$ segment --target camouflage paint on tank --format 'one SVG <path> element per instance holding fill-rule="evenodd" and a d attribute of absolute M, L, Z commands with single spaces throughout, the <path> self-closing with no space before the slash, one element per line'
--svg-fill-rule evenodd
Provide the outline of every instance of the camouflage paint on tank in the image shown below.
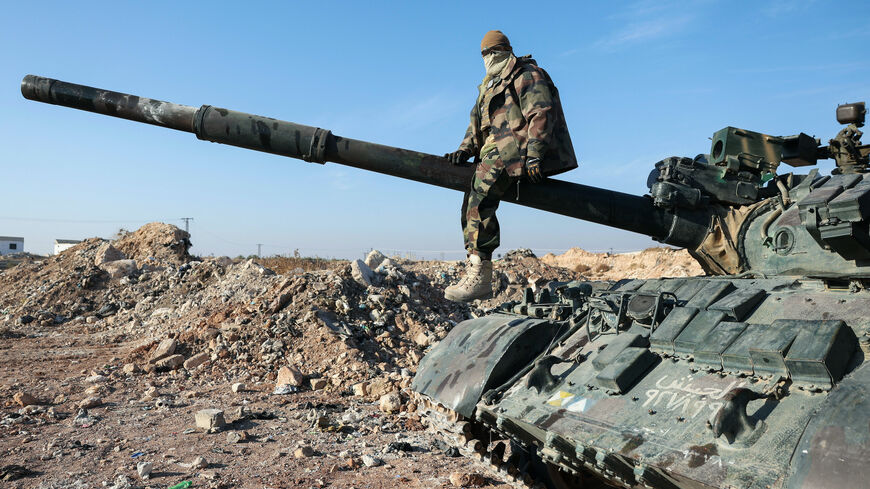
<path fill-rule="evenodd" d="M 498 314 L 494 314 L 479 319 L 463 322 L 455 327 L 446 344 L 435 353 L 426 356 L 419 367 L 428 374 L 415 377 L 412 387 L 415 391 L 439 400 L 445 406 L 465 416 L 471 416 L 475 405 L 485 391 L 508 380 L 517 370 L 530 361 L 546 347 L 553 336 L 555 325 L 544 320 Z"/>

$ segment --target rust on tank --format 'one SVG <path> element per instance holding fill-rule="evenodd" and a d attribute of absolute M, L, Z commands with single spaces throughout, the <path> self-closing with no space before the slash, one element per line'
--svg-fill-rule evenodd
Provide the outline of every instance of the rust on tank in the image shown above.
<path fill-rule="evenodd" d="M 627 441 L 620 450 L 619 453 L 624 454 L 628 454 L 630 453 L 642 445 L 646 441 L 642 435 L 634 433 L 623 433 L 623 439 Z"/>
<path fill-rule="evenodd" d="M 564 418 L 567 411 L 564 409 L 560 409 L 555 412 L 545 417 L 542 422 L 539 420 L 534 423 L 540 426 L 545 429 L 549 429 L 554 423 Z"/>
<path fill-rule="evenodd" d="M 695 445 L 690 447 L 687 455 L 688 457 L 688 468 L 696 468 L 701 466 L 708 462 L 713 456 L 718 456 L 718 448 L 713 442 L 705 445 Z"/>

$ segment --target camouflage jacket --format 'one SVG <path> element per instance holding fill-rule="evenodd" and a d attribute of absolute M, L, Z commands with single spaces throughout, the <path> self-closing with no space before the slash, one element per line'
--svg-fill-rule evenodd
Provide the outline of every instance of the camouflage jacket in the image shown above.
<path fill-rule="evenodd" d="M 490 87 L 479 86 L 479 95 L 470 115 L 470 123 L 459 149 L 464 150 L 474 156 L 483 157 L 479 154 L 484 142 L 487 127 L 481 127 L 489 119 L 489 130 L 494 135 L 499 154 L 510 176 L 522 176 L 525 157 L 537 157 L 541 159 L 542 170 L 545 175 L 554 175 L 577 167 L 577 162 L 557 90 L 546 71 L 538 67 L 530 55 L 513 59 L 501 73 L 491 80 Z M 481 110 L 485 106 L 489 117 L 481 117 Z"/>

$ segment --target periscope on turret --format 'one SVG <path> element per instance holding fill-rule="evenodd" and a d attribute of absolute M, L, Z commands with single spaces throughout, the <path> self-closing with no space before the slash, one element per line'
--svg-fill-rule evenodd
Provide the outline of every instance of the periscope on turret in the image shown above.
<path fill-rule="evenodd" d="M 708 273 L 705 277 L 554 283 L 502 305 L 488 315 L 459 323 L 421 362 L 412 386 L 421 411 L 446 437 L 514 480 L 551 487 L 742 488 L 788 488 L 865 487 L 870 475 L 866 457 L 870 449 L 870 301 L 870 146 L 861 142 L 865 103 L 839 105 L 835 116 L 844 127 L 828 142 L 806 135 L 774 136 L 730 126 L 715 132 L 708 152 L 694 157 L 669 157 L 655 164 L 648 180 L 649 193 L 638 196 L 552 179 L 505 196 L 505 201 L 651 236 L 660 242 L 686 247 Z M 461 191 L 467 187 L 473 169 L 454 166 L 438 156 L 341 137 L 323 129 L 205 105 L 192 107 L 28 75 L 20 87 L 26 98 L 193 133 L 200 139 L 321 163 L 332 162 Z M 786 167 L 809 168 L 825 158 L 836 162 L 833 173 L 783 171 Z"/>

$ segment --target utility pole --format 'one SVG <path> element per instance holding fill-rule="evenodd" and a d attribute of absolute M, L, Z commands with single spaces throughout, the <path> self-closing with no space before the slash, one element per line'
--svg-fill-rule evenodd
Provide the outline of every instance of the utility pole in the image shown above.
<path fill-rule="evenodd" d="M 191 217 L 182 217 L 184 218 L 180 218 L 180 220 L 184 221 L 185 225 L 185 232 L 188 232 L 189 234 L 189 221 L 193 220 L 193 218 Z"/>
<path fill-rule="evenodd" d="M 262 244 L 257 244 L 258 251 L 257 253 L 257 257 L 260 258 L 261 256 L 261 250 Z"/>

